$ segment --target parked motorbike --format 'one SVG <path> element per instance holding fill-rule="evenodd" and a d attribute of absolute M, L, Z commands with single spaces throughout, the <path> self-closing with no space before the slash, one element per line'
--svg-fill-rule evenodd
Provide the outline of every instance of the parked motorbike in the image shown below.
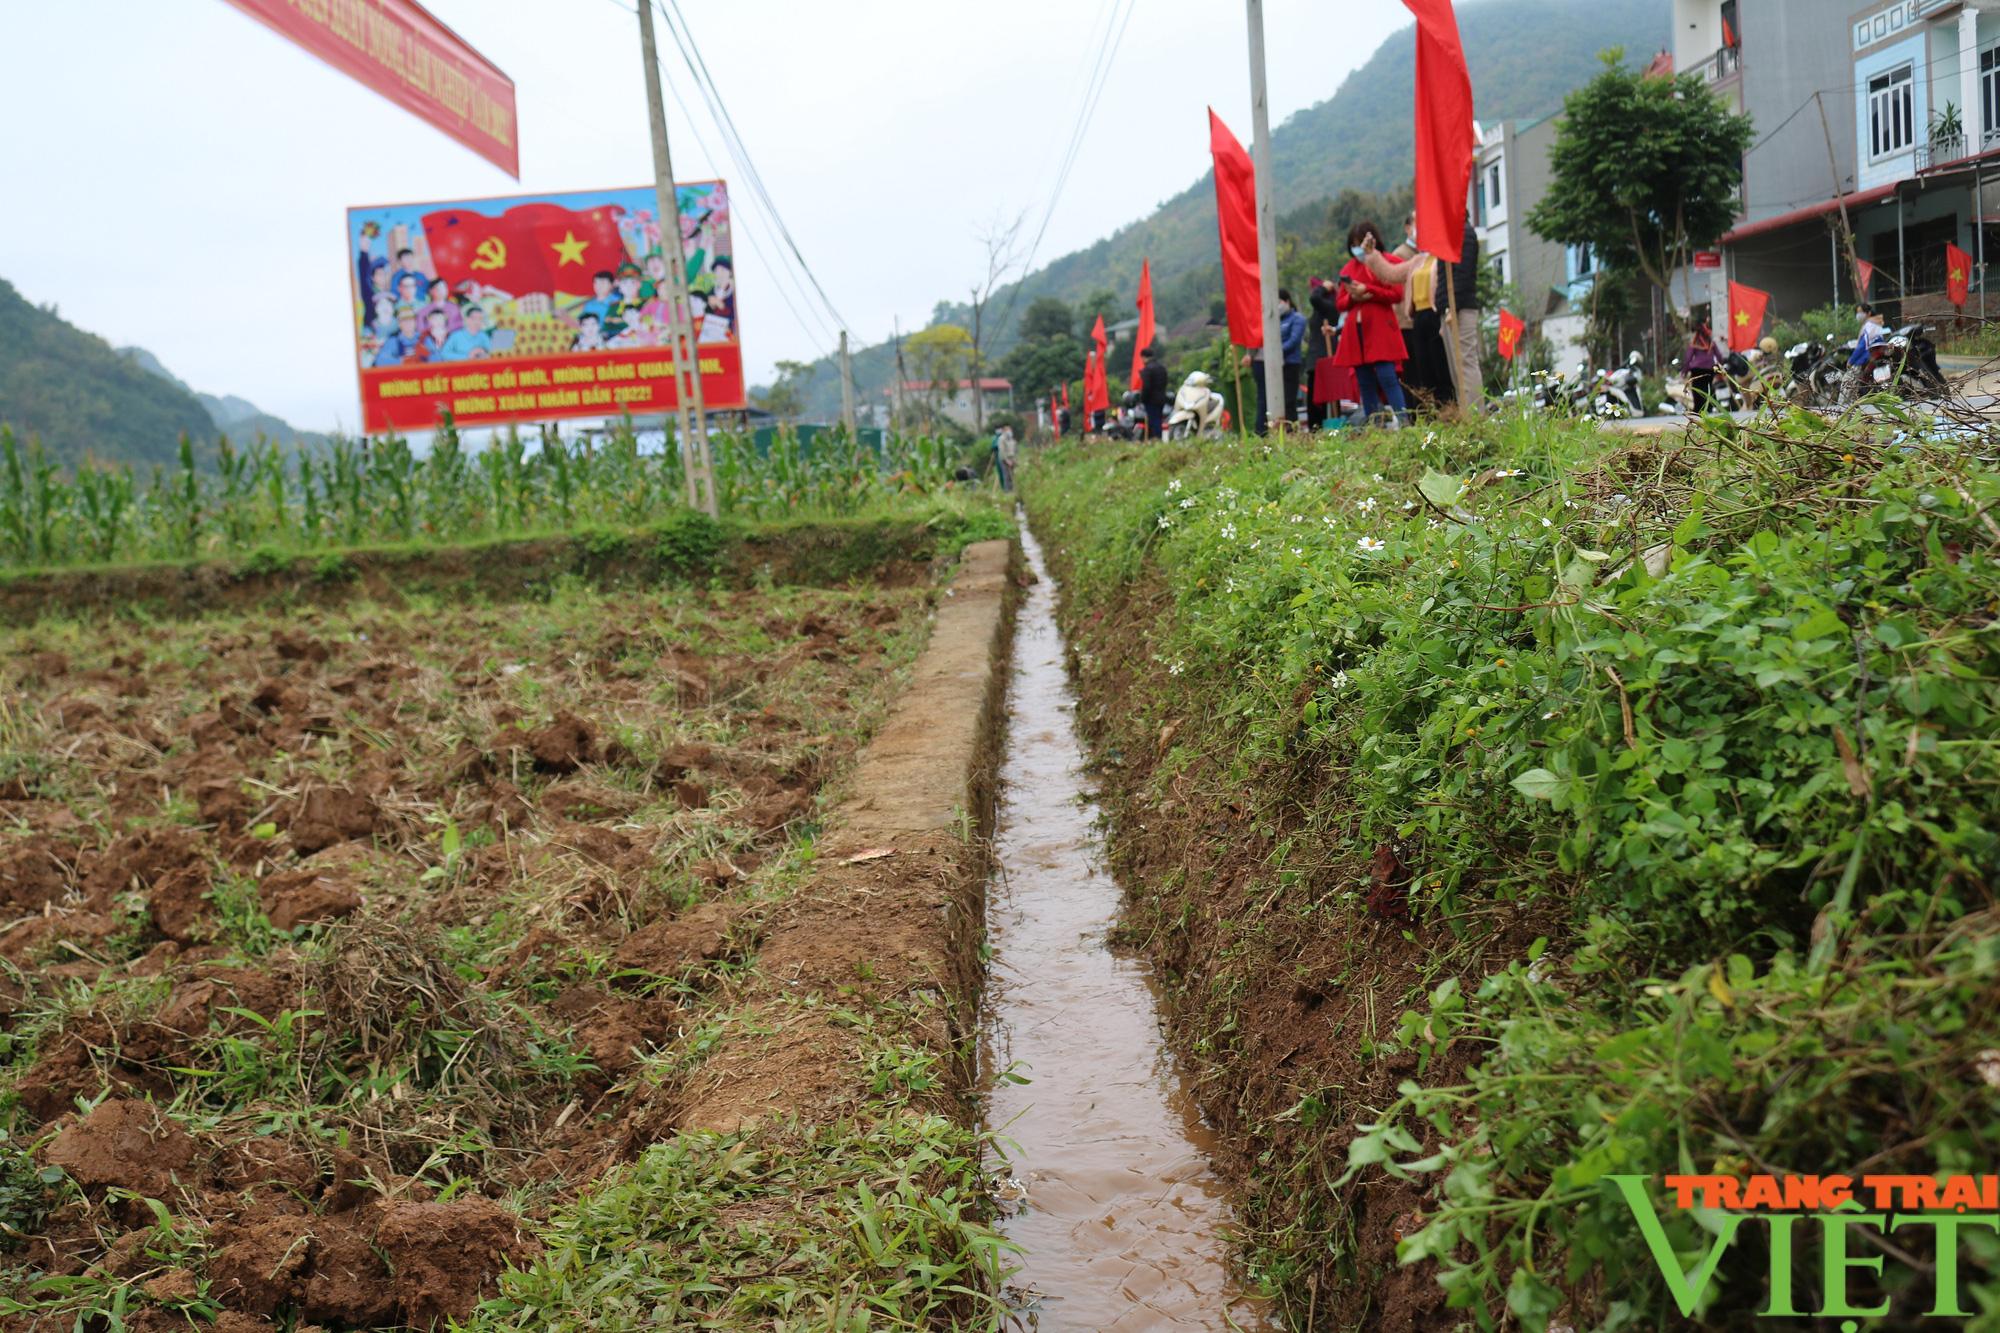
<path fill-rule="evenodd" d="M 1641 392 L 1641 353 L 1633 351 L 1624 363 L 1615 369 L 1600 371 L 1597 378 L 1597 390 L 1592 399 L 1590 412 L 1600 418 L 1632 418 L 1646 415 Z"/>
<path fill-rule="evenodd" d="M 1224 404 L 1221 395 L 1213 390 L 1211 377 L 1206 372 L 1196 371 L 1189 374 L 1177 392 L 1165 428 L 1166 439 L 1173 440 L 1220 436 Z"/>
<path fill-rule="evenodd" d="M 1106 439 L 1124 441 L 1135 440 L 1143 437 L 1145 428 L 1145 418 L 1139 395 L 1129 391 L 1123 396 L 1118 410 L 1108 420 L 1102 433 Z"/>

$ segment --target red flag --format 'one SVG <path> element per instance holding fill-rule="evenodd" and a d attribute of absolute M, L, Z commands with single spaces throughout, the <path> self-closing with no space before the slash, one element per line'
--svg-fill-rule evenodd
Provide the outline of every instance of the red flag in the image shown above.
<path fill-rule="evenodd" d="M 1503 359 L 1511 360 L 1517 355 L 1522 337 L 1525 331 L 1525 322 L 1504 308 L 1499 311 L 1498 353 Z"/>
<path fill-rule="evenodd" d="M 1253 165 L 1247 153 L 1211 108 L 1209 113 L 1216 188 L 1218 220 L 1230 341 L 1244 348 L 1261 348 L 1263 337 Z"/>
<path fill-rule="evenodd" d="M 495 218 L 460 208 L 424 214 L 420 220 L 436 272 L 455 289 L 469 279 L 516 296 L 549 290 L 549 274 L 536 249 L 532 232 L 513 211 Z"/>
<path fill-rule="evenodd" d="M 1729 345 L 1732 349 L 1740 351 L 1754 344 L 1762 328 L 1770 296 L 1768 292 L 1733 281 L 1728 282 L 1729 320 Z"/>
<path fill-rule="evenodd" d="M 1962 309 L 1967 301 L 1973 264 L 1973 257 L 1954 243 L 1946 243 L 1947 276 L 1946 291 L 1951 303 Z"/>
<path fill-rule="evenodd" d="M 1859 279 L 1859 294 L 1865 297 L 1871 284 L 1875 267 L 1871 262 L 1857 258 L 1855 262 Z"/>
<path fill-rule="evenodd" d="M 1468 190 L 1476 142 L 1472 89 L 1451 0 L 1403 0 L 1417 20 L 1415 68 L 1415 206 L 1418 248 L 1451 263 L 1461 260 Z"/>
<path fill-rule="evenodd" d="M 530 205 L 546 212 L 530 226 L 539 255 L 551 274 L 551 291 L 588 297 L 594 293 L 593 276 L 601 271 L 614 273 L 630 258 L 618 229 L 617 218 L 622 210 L 613 204 L 579 213 L 551 205 Z"/>
<path fill-rule="evenodd" d="M 1150 259 L 1142 261 L 1142 271 L 1136 304 L 1139 313 L 1130 378 L 1130 388 L 1135 391 L 1140 389 L 1144 349 L 1152 343 L 1156 334 L 1156 323 L 1150 271 Z"/>
<path fill-rule="evenodd" d="M 1109 409 L 1108 377 L 1100 348 L 1087 354 L 1084 409 L 1087 415 Z"/>
<path fill-rule="evenodd" d="M 1064 381 L 1061 386 L 1061 404 L 1064 409 L 1068 409 L 1071 406 L 1068 381 Z"/>

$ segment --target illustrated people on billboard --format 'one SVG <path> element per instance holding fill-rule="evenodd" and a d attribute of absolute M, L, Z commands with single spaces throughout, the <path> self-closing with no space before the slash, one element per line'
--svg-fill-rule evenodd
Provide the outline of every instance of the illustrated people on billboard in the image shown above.
<path fill-rule="evenodd" d="M 372 299 L 373 292 L 390 290 L 386 279 L 387 259 L 374 251 L 374 243 L 381 231 L 379 223 L 371 220 L 362 224 L 359 233 L 356 262 L 358 283 L 357 291 L 366 299 Z"/>
<path fill-rule="evenodd" d="M 603 350 L 606 346 L 602 333 L 602 320 L 600 316 L 587 310 L 579 318 L 579 329 L 571 345 L 571 351 L 590 351 Z"/>
<path fill-rule="evenodd" d="M 426 283 L 422 276 L 398 270 L 393 276 L 393 295 L 397 307 L 407 305 L 419 311 L 426 303 Z"/>
<path fill-rule="evenodd" d="M 720 314 L 729 325 L 733 326 L 736 314 L 734 291 L 733 261 L 729 255 L 718 255 L 714 262 L 712 276 L 714 284 L 709 303 L 711 313 Z M 726 330 L 722 338 L 726 339 L 728 335 Z"/>
<path fill-rule="evenodd" d="M 476 305 L 469 305 L 463 311 L 463 326 L 450 333 L 443 343 L 438 359 L 445 361 L 458 361 L 489 357 L 492 353 L 492 337 L 485 327 L 484 309 Z"/>
<path fill-rule="evenodd" d="M 364 296 L 369 304 L 369 310 L 364 322 L 378 337 L 387 337 L 396 330 L 396 299 L 389 287 L 389 272 L 385 262 L 375 266 L 371 272 L 369 289 L 364 289 Z"/>
<path fill-rule="evenodd" d="M 407 247 L 399 250 L 397 256 L 397 266 L 394 278 L 394 285 L 400 301 L 401 285 L 406 276 L 415 281 L 417 291 L 421 293 L 427 290 L 429 283 L 428 275 L 419 268 L 413 250 Z"/>
<path fill-rule="evenodd" d="M 396 308 L 396 330 L 384 337 L 372 363 L 377 367 L 393 366 L 424 361 L 428 357 L 419 332 L 416 308 L 406 303 Z"/>
<path fill-rule="evenodd" d="M 668 289 L 666 275 L 666 261 L 663 253 L 656 248 L 645 256 L 645 279 L 641 285 L 641 295 L 649 301 L 666 296 Z"/>
<path fill-rule="evenodd" d="M 423 344 L 426 360 L 443 360 L 442 352 L 451 332 L 446 311 L 433 307 L 426 307 L 425 314 L 427 325 L 423 338 Z"/>
<path fill-rule="evenodd" d="M 593 274 L 593 295 L 582 304 L 579 314 L 593 314 L 597 316 L 601 327 L 611 314 L 617 301 L 614 294 L 615 275 L 610 270 L 601 270 Z"/>
<path fill-rule="evenodd" d="M 642 275 L 637 265 L 627 261 L 617 270 L 616 285 L 617 289 L 611 310 L 611 317 L 629 328 L 639 322 L 645 301 L 642 291 Z"/>
<path fill-rule="evenodd" d="M 444 313 L 448 330 L 455 331 L 464 325 L 460 307 L 451 300 L 449 284 L 444 278 L 438 278 L 429 283 L 429 299 L 420 312 L 427 324 L 433 312 Z"/>

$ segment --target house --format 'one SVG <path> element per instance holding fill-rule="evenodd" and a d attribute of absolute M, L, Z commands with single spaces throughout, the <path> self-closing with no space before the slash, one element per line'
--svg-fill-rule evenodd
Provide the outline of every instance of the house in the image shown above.
<path fill-rule="evenodd" d="M 975 407 L 974 380 L 962 379 L 952 386 L 947 383 L 911 380 L 882 391 L 884 397 L 900 404 L 928 406 L 946 418 L 968 427 L 974 427 L 980 419 L 980 407 Z M 985 377 L 977 381 L 977 396 L 983 400 L 983 413 L 986 417 L 1014 410 L 1012 383 L 1005 378 Z"/>
<path fill-rule="evenodd" d="M 1821 0 L 1674 0 L 1675 63 L 1682 72 L 1695 71 L 1752 118 L 1757 138 L 1744 160 L 1743 213 L 1722 241 L 1723 267 L 1679 276 L 1691 300 L 1723 304 L 1729 277 L 1771 291 L 1775 311 L 1786 314 L 1857 299 L 1852 271 L 1840 249 L 1842 214 L 1852 228 L 1857 256 L 1875 269 L 1867 295 L 1903 319 L 1950 313 L 1944 298 L 1946 243 L 1954 243 L 1975 256 L 1970 313 L 1983 313 L 1989 223 L 2000 209 L 2000 4 L 1993 0 L 1882 0 L 1854 9 Z"/>
<path fill-rule="evenodd" d="M 1595 266 L 1589 246 L 1568 246 L 1542 238 L 1527 227 L 1526 214 L 1548 189 L 1552 176 L 1550 152 L 1561 120 L 1559 113 L 1521 126 L 1511 121 L 1483 128 L 1476 156 L 1469 211 L 1479 239 L 1481 258 L 1495 264 L 1502 282 L 1515 288 L 1520 306 L 1515 312 L 1528 322 L 1533 332 L 1553 344 L 1555 366 L 1564 368 L 1582 359 Z"/>

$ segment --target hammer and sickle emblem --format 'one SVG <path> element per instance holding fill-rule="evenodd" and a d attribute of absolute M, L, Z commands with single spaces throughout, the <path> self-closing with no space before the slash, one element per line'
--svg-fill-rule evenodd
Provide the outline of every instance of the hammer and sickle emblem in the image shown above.
<path fill-rule="evenodd" d="M 506 248 L 503 241 L 498 238 L 490 237 L 480 242 L 477 248 L 476 255 L 469 266 L 474 269 L 495 270 L 505 267 L 506 262 Z"/>

